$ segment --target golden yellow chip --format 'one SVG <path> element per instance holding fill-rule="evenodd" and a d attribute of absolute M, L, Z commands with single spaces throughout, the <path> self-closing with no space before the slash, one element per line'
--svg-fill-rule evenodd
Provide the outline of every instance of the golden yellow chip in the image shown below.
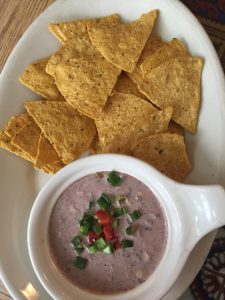
<path fill-rule="evenodd" d="M 39 168 L 40 169 L 45 169 L 50 173 L 55 173 L 63 167 L 64 165 L 54 148 L 51 144 L 45 137 L 42 132 L 39 141 L 37 155 L 35 163 L 35 167 Z"/>
<path fill-rule="evenodd" d="M 175 38 L 172 41 L 166 44 L 157 51 L 151 56 L 147 57 L 140 66 L 142 72 L 142 76 L 145 77 L 149 72 L 150 74 L 151 70 L 168 60 L 175 57 L 188 55 L 188 52 L 186 46 L 179 40 Z"/>
<path fill-rule="evenodd" d="M 93 121 L 87 117 L 79 113 L 69 104 L 65 102 L 55 101 L 28 101 L 24 103 L 24 105 L 28 112 L 34 119 L 38 125 L 41 129 L 46 138 L 48 139 L 55 149 L 62 161 L 66 164 L 80 157 L 82 153 L 89 149 L 90 145 L 96 134 L 96 129 L 95 125 Z"/>
<path fill-rule="evenodd" d="M 25 160 L 32 161 L 31 157 L 30 157 L 20 149 L 17 147 L 11 144 L 11 137 L 2 130 L 1 132 L 0 130 L 0 148 L 2 148 L 9 151 L 10 152 L 25 159 Z"/>
<path fill-rule="evenodd" d="M 141 84 L 143 80 L 142 73 L 140 67 L 140 66 L 147 57 L 149 57 L 165 44 L 158 36 L 152 35 L 151 35 L 147 41 L 136 66 L 132 73 L 130 73 L 126 72 L 129 77 L 132 81 L 138 85 L 140 85 Z"/>
<path fill-rule="evenodd" d="M 117 82 L 114 88 L 115 93 L 116 92 L 120 92 L 130 94 L 136 96 L 140 98 L 147 99 L 146 96 L 139 91 L 137 85 L 125 74 L 127 73 L 122 72 L 119 77 Z"/>
<path fill-rule="evenodd" d="M 138 61 L 145 44 L 151 33 L 158 14 L 157 9 L 149 13 L 144 14 L 137 20 L 131 23 L 121 24 L 123 23 L 107 24 L 88 24 L 88 31 L 90 38 L 92 42 L 104 57 L 117 67 L 121 69 L 129 72 L 133 71 Z"/>
<path fill-rule="evenodd" d="M 59 89 L 64 96 L 67 102 L 80 112 L 91 118 L 97 118 L 101 113 L 109 96 L 112 92 L 114 86 L 121 71 L 115 67 L 100 55 L 93 60 L 86 58 L 81 58 L 70 60 L 69 65 L 65 64 L 58 65 L 55 70 L 55 80 Z"/>
<path fill-rule="evenodd" d="M 46 73 L 45 69 L 49 59 L 44 59 L 29 65 L 19 78 L 20 82 L 30 89 L 42 96 L 48 100 L 63 101 L 64 99 L 57 88 L 55 84 L 54 79 L 53 77 Z"/>
<path fill-rule="evenodd" d="M 103 152 L 112 152 L 130 154 L 131 146 L 133 142 L 151 134 L 162 132 L 166 132 L 168 128 L 168 125 L 172 115 L 172 109 L 170 108 L 160 111 L 159 111 L 148 102 L 135 96 L 122 93 L 117 93 L 111 97 L 110 97 L 104 110 L 100 118 L 95 120 L 101 146 Z"/>
<path fill-rule="evenodd" d="M 101 24 L 114 23 L 119 22 L 120 18 L 117 14 L 112 15 L 95 19 L 87 19 L 75 21 L 68 22 L 64 22 L 53 24 L 49 24 L 48 28 L 51 33 L 63 44 L 65 44 L 72 41 L 78 37 L 88 36 L 87 27 L 88 22 Z"/>
<path fill-rule="evenodd" d="M 39 127 L 37 125 L 33 120 L 29 120 L 31 121 L 28 123 L 13 136 L 11 141 L 12 145 L 16 146 L 30 157 L 31 157 L 33 163 L 36 159 L 38 147 L 41 131 Z"/>
<path fill-rule="evenodd" d="M 93 154 L 91 155 L 102 153 L 102 151 L 98 135 L 97 134 L 93 141 L 91 145 L 90 146 L 89 150 L 90 154 Z"/>
<path fill-rule="evenodd" d="M 168 128 L 168 132 L 173 133 L 175 133 L 183 136 L 184 135 L 184 131 L 183 126 L 182 128 L 179 124 L 175 123 L 172 119 L 171 122 L 169 124 Z"/>
<path fill-rule="evenodd" d="M 153 103 L 158 107 L 162 109 L 166 107 L 173 107 L 173 120 L 189 131 L 191 133 L 196 133 L 198 116 L 200 106 L 201 92 L 201 77 L 203 65 L 203 59 L 196 57 L 181 56 L 181 57 L 174 58 L 167 61 L 155 68 L 145 77 L 145 79 L 139 88 L 148 98 Z"/>
<path fill-rule="evenodd" d="M 6 126 L 4 130 L 4 131 L 8 136 L 12 138 L 15 134 L 27 124 L 30 122 L 30 116 L 26 113 L 22 113 L 16 116 L 12 117 L 11 117 Z"/>
<path fill-rule="evenodd" d="M 191 169 L 191 165 L 187 154 L 183 136 L 176 134 L 168 133 L 159 134 L 150 136 L 139 141 L 133 147 L 133 152 L 134 156 L 140 159 L 145 161 L 151 165 L 156 168 L 164 174 L 175 180 L 179 181 L 183 181 L 188 174 L 190 173 Z"/>

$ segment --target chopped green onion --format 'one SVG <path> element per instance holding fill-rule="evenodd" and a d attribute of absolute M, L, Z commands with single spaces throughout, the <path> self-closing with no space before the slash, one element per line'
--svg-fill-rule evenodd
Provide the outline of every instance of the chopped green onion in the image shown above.
<path fill-rule="evenodd" d="M 97 252 L 98 250 L 97 246 L 94 244 L 89 244 L 91 245 L 87 246 L 88 252 L 91 254 L 93 254 Z"/>
<path fill-rule="evenodd" d="M 83 235 L 87 236 L 89 234 L 90 230 L 87 226 L 81 225 L 80 228 L 80 233 Z"/>
<path fill-rule="evenodd" d="M 113 228 L 118 228 L 119 226 L 119 224 L 120 220 L 118 219 L 114 219 L 112 225 Z"/>
<path fill-rule="evenodd" d="M 125 232 L 126 232 L 127 235 L 133 235 L 134 234 L 136 230 L 133 226 L 128 226 L 130 227 L 127 227 Z"/>
<path fill-rule="evenodd" d="M 122 248 L 126 248 L 133 247 L 134 243 L 132 240 L 129 240 L 125 239 L 121 241 L 121 244 Z"/>
<path fill-rule="evenodd" d="M 108 209 L 111 204 L 111 200 L 107 195 L 103 193 L 97 201 L 97 205 L 102 209 L 104 210 Z"/>
<path fill-rule="evenodd" d="M 107 244 L 108 245 L 103 238 L 101 238 L 95 241 L 95 245 L 96 245 L 98 250 L 101 251 L 105 248 L 106 248 Z"/>
<path fill-rule="evenodd" d="M 123 207 L 121 208 L 120 208 L 115 212 L 115 216 L 117 217 L 125 215 L 127 212 L 127 208 Z"/>
<path fill-rule="evenodd" d="M 84 248 L 81 242 L 81 240 L 79 236 L 75 236 L 71 242 L 73 246 L 75 251 L 76 251 L 77 254 L 81 254 L 83 252 Z"/>
<path fill-rule="evenodd" d="M 79 256 L 77 256 L 75 261 L 74 262 L 74 266 L 80 269 L 85 269 L 86 266 L 88 261 L 86 261 L 88 260 Z"/>
<path fill-rule="evenodd" d="M 140 210 L 135 210 L 134 212 L 130 214 L 131 220 L 134 221 L 140 218 L 141 214 Z"/>
<path fill-rule="evenodd" d="M 88 235 L 91 229 L 91 218 L 90 216 L 88 217 L 84 217 L 80 222 L 80 232 L 84 235 Z"/>
<path fill-rule="evenodd" d="M 112 186 L 119 186 L 121 184 L 122 180 L 122 178 L 116 173 L 118 172 L 113 171 L 109 173 L 107 180 Z"/>
<path fill-rule="evenodd" d="M 123 195 L 118 195 L 115 197 L 115 201 L 118 201 L 120 205 L 123 204 L 127 203 L 128 201 L 128 197 Z"/>
<path fill-rule="evenodd" d="M 92 227 L 93 230 L 97 235 L 101 233 L 102 231 L 102 226 L 97 222 L 95 222 Z"/>
<path fill-rule="evenodd" d="M 109 244 L 108 245 L 108 246 L 103 249 L 103 252 L 108 255 L 113 253 L 114 251 L 113 245 Z"/>
<path fill-rule="evenodd" d="M 115 215 L 115 210 L 111 208 L 110 208 L 108 212 L 109 212 L 110 216 L 114 217 Z"/>
<path fill-rule="evenodd" d="M 92 202 L 91 200 L 88 205 L 88 210 L 89 212 L 92 208 L 94 204 L 93 200 Z"/>

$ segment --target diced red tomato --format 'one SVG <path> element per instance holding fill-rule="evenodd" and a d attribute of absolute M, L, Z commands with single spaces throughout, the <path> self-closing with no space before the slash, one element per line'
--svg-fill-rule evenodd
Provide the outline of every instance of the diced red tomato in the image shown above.
<path fill-rule="evenodd" d="M 114 231 L 111 224 L 108 224 L 103 227 L 103 231 L 105 236 L 105 239 L 108 241 L 113 240 L 115 238 Z"/>
<path fill-rule="evenodd" d="M 111 217 L 109 213 L 102 210 L 98 210 L 96 213 L 96 218 L 97 216 L 98 222 L 102 225 L 106 225 L 110 223 L 111 221 Z"/>
<path fill-rule="evenodd" d="M 121 248 L 121 244 L 119 240 L 116 240 L 114 244 L 115 251 L 116 250 L 117 250 Z"/>
<path fill-rule="evenodd" d="M 89 243 L 93 243 L 94 241 L 98 239 L 98 235 L 93 231 L 90 231 L 89 236 L 88 234 Z"/>

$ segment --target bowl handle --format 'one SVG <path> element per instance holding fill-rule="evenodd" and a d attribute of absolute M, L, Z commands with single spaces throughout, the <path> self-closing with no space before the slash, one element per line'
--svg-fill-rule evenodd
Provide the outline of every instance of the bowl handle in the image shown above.
<path fill-rule="evenodd" d="M 195 186 L 189 185 L 179 184 L 179 196 L 177 199 L 177 204 L 180 210 L 181 218 L 183 225 L 184 236 L 186 240 L 186 244 L 187 248 L 192 249 L 197 243 L 200 239 L 208 233 L 216 229 L 225 225 L 225 191 L 223 187 L 218 185 L 210 186 Z"/>

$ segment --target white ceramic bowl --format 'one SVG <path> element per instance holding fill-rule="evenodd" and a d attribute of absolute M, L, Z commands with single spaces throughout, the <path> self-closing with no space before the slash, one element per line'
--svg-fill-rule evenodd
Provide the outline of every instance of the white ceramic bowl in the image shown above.
<path fill-rule="evenodd" d="M 28 247 L 31 260 L 34 269 L 39 279 L 49 294 L 55 299 L 65 299 L 112 300 L 124 300 L 139 299 L 147 300 L 151 294 L 151 300 L 161 299 L 174 283 L 179 275 L 188 256 L 196 243 L 208 232 L 225 224 L 225 193 L 223 188 L 219 186 L 194 186 L 181 184 L 171 180 L 144 162 L 128 156 L 113 154 L 103 154 L 101 155 L 96 155 L 81 159 L 65 167 L 59 172 L 46 184 L 37 197 L 32 209 L 28 226 Z M 61 193 L 71 184 L 75 181 L 89 174 L 101 171 L 111 171 L 114 170 L 126 173 L 140 180 L 154 192 L 164 210 L 168 225 L 168 237 L 166 249 L 162 258 L 158 266 L 152 275 L 146 281 L 135 288 L 127 292 L 111 295 L 102 295 L 96 294 L 83 290 L 69 282 L 57 268 L 51 257 L 48 242 L 48 225 L 50 216 L 53 208 Z"/>

